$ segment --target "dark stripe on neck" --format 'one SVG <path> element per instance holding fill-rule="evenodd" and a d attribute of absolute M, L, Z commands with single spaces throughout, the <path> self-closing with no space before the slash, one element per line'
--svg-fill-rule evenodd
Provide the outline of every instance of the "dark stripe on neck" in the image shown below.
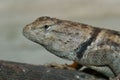
<path fill-rule="evenodd" d="M 82 58 L 82 57 L 84 53 L 87 49 L 88 46 L 91 45 L 92 42 L 95 41 L 95 40 L 97 36 L 101 30 L 102 29 L 96 28 L 92 31 L 94 32 L 92 33 L 90 38 L 85 42 L 81 44 L 80 43 L 80 47 L 79 45 L 78 48 L 76 50 L 77 57 L 78 59 Z"/>

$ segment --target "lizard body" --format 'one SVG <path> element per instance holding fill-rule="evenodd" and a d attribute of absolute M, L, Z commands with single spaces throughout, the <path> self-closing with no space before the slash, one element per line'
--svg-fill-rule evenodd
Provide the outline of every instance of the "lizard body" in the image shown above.
<path fill-rule="evenodd" d="M 101 72 L 103 71 L 98 68 L 102 67 L 100 68 L 104 67 L 104 72 L 102 73 L 108 76 L 108 77 L 112 77 L 117 76 L 120 72 L 120 32 L 112 30 L 101 28 L 94 27 L 89 25 L 75 22 L 65 20 L 55 19 L 57 18 L 52 18 L 45 16 L 46 17 L 41 17 L 36 20 L 33 22 L 27 25 L 26 26 L 23 30 L 23 35 L 32 41 L 37 43 L 41 45 L 45 48 L 50 52 L 59 57 L 77 62 L 77 63 L 88 67 L 96 70 Z M 106 68 L 108 71 L 109 72 L 105 71 Z M 110 76 L 109 74 L 110 72 Z"/>

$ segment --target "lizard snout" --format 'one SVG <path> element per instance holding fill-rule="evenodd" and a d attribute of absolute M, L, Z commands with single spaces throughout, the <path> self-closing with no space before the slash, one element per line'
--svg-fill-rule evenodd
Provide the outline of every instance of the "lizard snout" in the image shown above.
<path fill-rule="evenodd" d="M 25 26 L 23 29 L 23 34 L 26 38 L 27 37 L 31 30 L 31 27 L 29 26 Z"/>
<path fill-rule="evenodd" d="M 27 33 L 27 32 L 31 31 L 31 27 L 27 25 L 23 28 L 23 33 Z"/>

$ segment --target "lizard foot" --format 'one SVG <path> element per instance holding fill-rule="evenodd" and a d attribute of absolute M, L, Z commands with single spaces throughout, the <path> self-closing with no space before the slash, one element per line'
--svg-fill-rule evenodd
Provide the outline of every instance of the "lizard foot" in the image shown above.
<path fill-rule="evenodd" d="M 76 70 L 78 70 L 83 66 L 78 63 L 74 61 L 73 63 L 69 65 L 67 64 L 61 64 L 53 63 L 44 65 L 46 66 L 56 68 L 63 69 Z"/>
<path fill-rule="evenodd" d="M 61 69 L 66 69 L 71 70 L 75 70 L 75 69 L 66 64 L 61 64 L 53 63 L 49 63 L 51 64 L 46 64 L 43 66 L 49 67 Z"/>

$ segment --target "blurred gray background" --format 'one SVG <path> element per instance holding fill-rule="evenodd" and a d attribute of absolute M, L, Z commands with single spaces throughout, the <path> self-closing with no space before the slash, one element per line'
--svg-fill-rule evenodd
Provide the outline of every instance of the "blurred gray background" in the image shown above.
<path fill-rule="evenodd" d="M 25 25 L 32 22 L 33 21 L 37 18 L 41 16 L 47 16 L 70 20 L 88 24 L 90 25 L 112 29 L 120 31 L 120 0 L 0 0 L 0 60 L 6 60 L 19 62 L 37 64 L 42 64 L 54 62 L 61 63 L 71 63 L 67 61 L 59 58 L 46 51 L 46 50 L 39 45 L 30 41 L 23 36 L 22 34 L 22 30 Z"/>

